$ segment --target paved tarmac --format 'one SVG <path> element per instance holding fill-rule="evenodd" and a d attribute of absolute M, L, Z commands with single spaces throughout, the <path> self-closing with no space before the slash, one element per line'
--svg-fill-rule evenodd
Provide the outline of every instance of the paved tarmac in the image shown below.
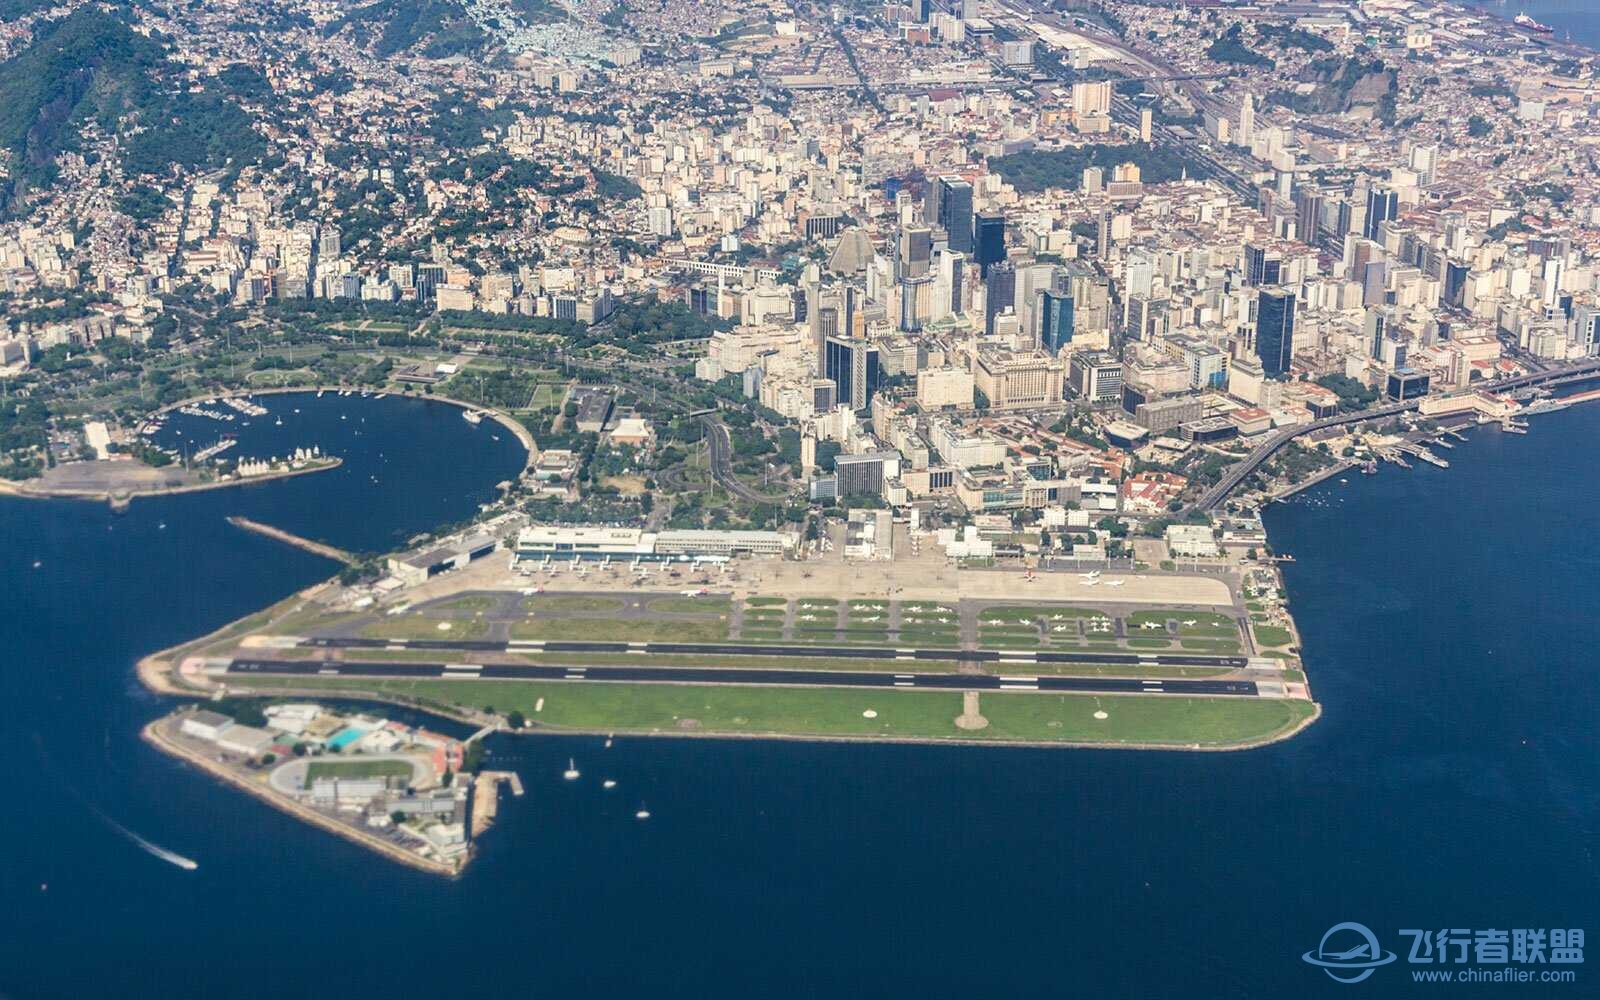
<path fill-rule="evenodd" d="M 774 645 L 733 643 L 611 642 L 602 641 L 421 639 L 405 640 L 359 637 L 317 637 L 301 640 L 302 647 L 514 653 L 579 653 L 707 655 L 751 655 L 769 657 L 805 657 L 924 660 L 957 660 L 977 662 L 1020 662 L 1187 666 L 1238 669 L 1248 664 L 1245 656 L 1208 656 L 1199 654 L 1025 650 L 990 650 L 864 646 Z"/>
<path fill-rule="evenodd" d="M 764 669 L 669 666 L 549 666 L 526 664 L 457 664 L 406 662 L 333 661 L 236 658 L 227 669 L 232 676 L 253 674 L 411 679 L 503 679 L 607 682 L 944 689 L 1248 696 L 1258 696 L 1257 685 L 1251 681 L 1034 676 L 1026 673 L 1027 662 L 1019 662 L 1015 673 L 1001 676 L 946 673 L 920 674 L 910 672 Z"/>

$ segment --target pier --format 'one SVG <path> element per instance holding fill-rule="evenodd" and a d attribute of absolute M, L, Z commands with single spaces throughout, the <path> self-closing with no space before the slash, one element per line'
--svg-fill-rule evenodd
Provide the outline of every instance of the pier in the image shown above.
<path fill-rule="evenodd" d="M 258 522 L 242 516 L 231 516 L 226 519 L 232 525 L 276 540 L 314 554 L 350 565 L 356 565 L 360 560 L 353 554 L 327 544 L 313 541 L 275 527 Z"/>
<path fill-rule="evenodd" d="M 473 787 L 470 827 L 472 836 L 476 838 L 488 830 L 497 818 L 499 785 L 503 782 L 510 785 L 514 797 L 521 797 L 525 791 L 519 775 L 513 771 L 492 771 L 484 770 L 477 775 Z"/>

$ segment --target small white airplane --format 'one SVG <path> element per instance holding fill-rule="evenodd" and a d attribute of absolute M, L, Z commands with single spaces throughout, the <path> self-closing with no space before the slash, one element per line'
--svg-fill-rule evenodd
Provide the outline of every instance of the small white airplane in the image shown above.
<path fill-rule="evenodd" d="M 808 614 L 804 614 L 799 616 L 800 620 L 805 621 L 812 621 L 816 620 L 817 616 Z"/>
<path fill-rule="evenodd" d="M 1034 620 L 1026 618 L 1020 618 L 1017 620 L 1019 625 L 1032 625 Z"/>
<path fill-rule="evenodd" d="M 1193 627 L 1197 625 L 1199 621 L 1190 619 L 1192 620 L 1183 620 L 1182 624 L 1187 627 Z"/>
<path fill-rule="evenodd" d="M 1067 626 L 1061 625 L 1053 626 L 1052 631 L 1058 633 L 1067 631 Z"/>
<path fill-rule="evenodd" d="M 941 617 L 937 619 L 939 623 L 944 624 L 949 623 L 950 619 L 946 617 Z"/>
<path fill-rule="evenodd" d="M 1164 625 L 1154 622 L 1147 621 L 1140 624 L 1139 628 L 1148 630 L 1155 629 L 1160 629 L 1164 628 Z"/>
<path fill-rule="evenodd" d="M 685 590 L 680 592 L 682 596 L 693 598 L 707 595 L 710 592 L 704 588 Z"/>
<path fill-rule="evenodd" d="M 992 626 L 1001 626 L 1005 624 L 1004 619 L 989 619 L 985 623 Z"/>
<path fill-rule="evenodd" d="M 866 617 L 862 618 L 861 621 L 866 622 L 875 622 L 880 620 L 881 616 L 873 615 L 874 616 Z"/>
<path fill-rule="evenodd" d="M 544 592 L 545 588 L 541 585 L 525 588 L 520 591 L 523 596 L 532 596 Z"/>
<path fill-rule="evenodd" d="M 1101 575 L 1101 571 L 1091 571 L 1089 572 L 1080 574 L 1080 578 L 1087 581 L 1097 581 Z"/>
<path fill-rule="evenodd" d="M 1087 586 L 1094 586 L 1099 584 L 1100 582 L 1097 578 L 1081 579 L 1080 584 Z"/>
<path fill-rule="evenodd" d="M 1119 587 L 1125 585 L 1125 580 L 1118 580 L 1106 581 L 1106 585 L 1110 587 Z"/>

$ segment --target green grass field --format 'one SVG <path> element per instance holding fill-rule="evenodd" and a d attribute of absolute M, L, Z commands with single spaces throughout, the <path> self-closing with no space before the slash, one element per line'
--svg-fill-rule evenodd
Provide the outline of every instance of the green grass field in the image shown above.
<path fill-rule="evenodd" d="M 709 595 L 701 597 L 669 596 L 656 598 L 648 601 L 646 606 L 651 612 L 677 614 L 706 614 L 727 613 L 730 609 L 730 600 L 727 596 Z"/>
<path fill-rule="evenodd" d="M 646 619 L 632 620 L 543 618 L 511 625 L 512 637 L 518 639 L 623 641 L 638 642 L 660 641 L 667 642 L 717 642 L 728 638 L 729 629 L 727 621 L 663 621 Z"/>
<path fill-rule="evenodd" d="M 409 779 L 413 772 L 412 766 L 404 760 L 371 760 L 349 759 L 345 760 L 320 760 L 309 763 L 306 772 L 305 787 L 309 788 L 314 780 L 321 778 L 356 779 L 379 777 L 396 777 Z"/>
<path fill-rule="evenodd" d="M 1180 642 L 1180 647 L 1185 650 L 1208 653 L 1225 654 L 1237 654 L 1241 649 L 1239 641 L 1228 639 L 1199 639 L 1183 638 Z"/>
<path fill-rule="evenodd" d="M 552 409 L 559 406 L 566 392 L 566 386 L 544 383 L 540 383 L 535 388 L 531 396 L 530 407 L 536 409 Z"/>
<path fill-rule="evenodd" d="M 771 607 L 784 608 L 788 603 L 788 599 L 783 597 L 755 596 L 747 598 L 745 603 L 749 607 Z"/>
<path fill-rule="evenodd" d="M 319 605 L 312 605 L 287 615 L 264 628 L 264 621 L 258 621 L 236 631 L 230 629 L 230 634 L 242 634 L 248 631 L 257 631 L 269 635 L 310 635 L 359 617 L 357 613 L 325 613 Z"/>
<path fill-rule="evenodd" d="M 468 594 L 429 606 L 430 610 L 451 610 L 482 611 L 494 607 L 497 602 L 495 598 L 488 595 L 479 594 L 475 595 Z"/>
<path fill-rule="evenodd" d="M 1068 606 L 1032 605 L 995 605 L 985 607 L 978 612 L 979 622 L 995 616 L 1013 620 L 1024 617 L 1049 619 L 1059 615 L 1061 620 L 1085 618 L 1108 617 L 1097 610 Z"/>
<path fill-rule="evenodd" d="M 990 724 L 986 729 L 971 732 L 958 729 L 952 720 L 961 712 L 960 692 L 808 688 L 802 689 L 551 682 L 422 680 L 374 682 L 348 678 L 251 678 L 252 685 L 264 690 L 276 687 L 315 688 L 328 691 L 371 690 L 442 704 L 521 711 L 537 726 L 580 731 L 651 733 L 697 732 L 832 737 L 891 737 L 927 739 L 1220 746 L 1256 742 L 1283 733 L 1309 716 L 1313 707 L 1307 702 L 1265 699 L 984 693 L 979 708 Z M 1104 720 L 1094 718 L 1096 710 L 1107 713 Z"/>
<path fill-rule="evenodd" d="M 1260 645 L 1270 647 L 1281 647 L 1289 645 L 1293 640 L 1293 636 L 1288 629 L 1276 626 L 1264 625 L 1257 625 L 1252 627 L 1257 641 Z"/>
<path fill-rule="evenodd" d="M 445 620 L 417 614 L 407 614 L 402 616 L 387 617 L 363 626 L 360 631 L 363 636 L 374 638 L 401 639 L 470 639 L 482 637 L 488 629 L 486 623 L 479 619 L 453 619 Z"/>
<path fill-rule="evenodd" d="M 596 596 L 545 594 L 526 598 L 522 605 L 530 611 L 596 613 L 620 610 L 625 604 L 620 598 Z"/>

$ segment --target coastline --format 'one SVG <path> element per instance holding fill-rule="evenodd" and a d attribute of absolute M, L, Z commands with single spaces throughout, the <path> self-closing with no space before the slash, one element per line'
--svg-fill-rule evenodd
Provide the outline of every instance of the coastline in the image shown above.
<path fill-rule="evenodd" d="M 31 480 L 0 480 L 0 494 L 40 500 L 58 499 L 109 502 L 113 504 L 124 504 L 138 498 L 171 496 L 244 486 L 335 469 L 344 463 L 339 457 L 328 457 L 306 467 L 270 471 L 261 475 L 204 482 L 124 491 L 87 488 L 82 489 L 65 487 L 34 489 L 24 485 Z"/>
<path fill-rule="evenodd" d="M 374 398 L 379 392 L 394 398 L 437 402 L 484 414 L 516 436 L 527 452 L 524 468 L 531 468 L 537 458 L 538 448 L 532 434 L 527 428 L 508 413 L 487 405 L 471 403 L 440 393 L 411 393 L 386 388 L 359 390 L 343 386 L 327 386 L 318 384 L 307 386 L 285 386 L 256 389 L 229 389 L 191 397 L 164 406 L 145 415 L 140 424 L 156 419 L 185 406 L 226 398 L 243 398 L 251 396 L 355 392 L 359 397 L 364 390 L 370 394 L 363 398 Z"/>
<path fill-rule="evenodd" d="M 172 741 L 160 731 L 160 726 L 171 719 L 170 714 L 149 723 L 141 729 L 141 738 L 161 752 L 185 762 L 279 810 L 311 825 L 374 851 L 391 860 L 430 874 L 458 877 L 470 861 L 470 855 L 458 866 L 431 860 L 403 850 L 388 842 L 347 824 L 343 824 L 246 780 L 226 767 Z"/>

